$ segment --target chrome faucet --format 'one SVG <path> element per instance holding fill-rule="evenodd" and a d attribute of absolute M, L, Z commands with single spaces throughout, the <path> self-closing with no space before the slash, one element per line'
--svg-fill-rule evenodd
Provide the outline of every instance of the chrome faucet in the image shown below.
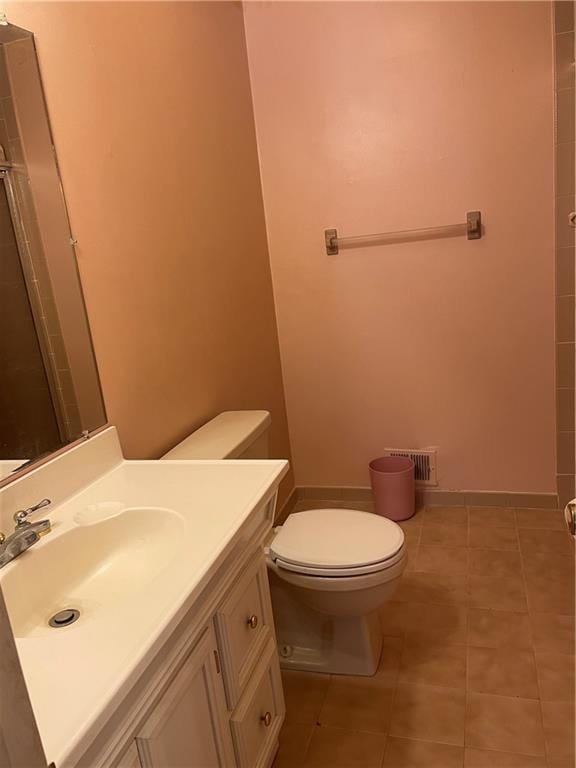
<path fill-rule="evenodd" d="M 51 522 L 47 519 L 32 523 L 27 519 L 30 515 L 38 510 L 51 504 L 51 500 L 46 498 L 35 505 L 27 509 L 18 511 L 14 514 L 13 519 L 15 523 L 15 531 L 11 535 L 7 537 L 2 533 L 0 533 L 0 568 L 6 565 L 32 546 L 44 535 L 51 531 Z"/>

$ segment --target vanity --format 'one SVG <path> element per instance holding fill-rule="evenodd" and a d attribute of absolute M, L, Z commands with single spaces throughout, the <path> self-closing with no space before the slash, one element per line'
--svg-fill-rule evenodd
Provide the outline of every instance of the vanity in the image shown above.
<path fill-rule="evenodd" d="M 0 532 L 0 658 L 0 766 L 35 768 L 214 768 L 268 768 L 275 756 L 284 708 L 263 546 L 272 525 L 278 486 L 288 469 L 286 461 L 125 461 L 115 428 L 108 425 L 76 257 L 77 242 L 70 227 L 44 99 L 33 34 L 2 19 L 0 25 L 0 86 L 4 118 L 0 123 L 0 235 L 2 239 L 0 301 L 3 307 L 0 383 Z M 159 424 L 134 455 L 154 456 L 175 437 L 174 426 Z M 210 416 L 206 401 L 199 409 L 183 395 L 181 430 L 190 429 Z"/>
<path fill-rule="evenodd" d="M 169 766 L 263 768 L 273 761 L 285 712 L 262 542 L 272 526 L 278 484 L 288 469 L 286 461 L 124 461 L 115 428 L 109 427 L 1 489 L 0 504 L 5 529 L 8 513 L 48 495 L 52 504 L 34 515 L 51 519 L 52 531 L 0 571 L 0 580 L 32 705 L 48 762 L 59 768 L 165 768 Z M 60 623 L 50 626 L 52 617 L 60 617 Z"/>

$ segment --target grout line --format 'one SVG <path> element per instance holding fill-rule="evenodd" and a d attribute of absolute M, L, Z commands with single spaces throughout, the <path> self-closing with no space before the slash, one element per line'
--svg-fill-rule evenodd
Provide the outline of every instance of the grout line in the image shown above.
<path fill-rule="evenodd" d="M 542 736 L 544 744 L 544 754 L 547 765 L 549 760 L 546 735 L 544 724 L 543 710 L 540 687 L 540 681 L 534 646 L 534 640 L 531 617 L 532 612 L 530 606 L 528 595 L 527 581 L 524 560 L 524 554 L 520 545 L 520 539 L 518 531 L 518 521 L 516 512 L 515 510 L 516 531 L 518 536 L 520 551 L 520 557 L 522 578 L 526 597 L 526 601 L 530 638 L 531 650 L 534 661 L 534 666 L 536 677 L 536 685 L 538 693 L 538 700 L 540 715 L 540 719 L 542 731 Z"/>

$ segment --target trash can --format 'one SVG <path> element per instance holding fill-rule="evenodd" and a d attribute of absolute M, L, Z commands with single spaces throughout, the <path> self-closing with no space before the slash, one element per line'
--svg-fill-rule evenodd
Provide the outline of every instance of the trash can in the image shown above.
<path fill-rule="evenodd" d="M 370 477 L 375 500 L 375 513 L 396 521 L 406 520 L 415 514 L 415 496 L 414 463 L 410 458 L 397 456 L 389 456 L 373 459 L 369 465 Z"/>

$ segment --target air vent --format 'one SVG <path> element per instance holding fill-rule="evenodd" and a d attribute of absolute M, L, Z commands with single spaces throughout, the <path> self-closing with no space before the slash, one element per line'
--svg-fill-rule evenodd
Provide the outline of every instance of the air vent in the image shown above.
<path fill-rule="evenodd" d="M 438 486 L 436 466 L 437 448 L 421 449 L 411 449 L 389 448 L 384 451 L 384 456 L 398 456 L 410 458 L 415 463 L 415 478 L 418 485 L 427 486 Z"/>

